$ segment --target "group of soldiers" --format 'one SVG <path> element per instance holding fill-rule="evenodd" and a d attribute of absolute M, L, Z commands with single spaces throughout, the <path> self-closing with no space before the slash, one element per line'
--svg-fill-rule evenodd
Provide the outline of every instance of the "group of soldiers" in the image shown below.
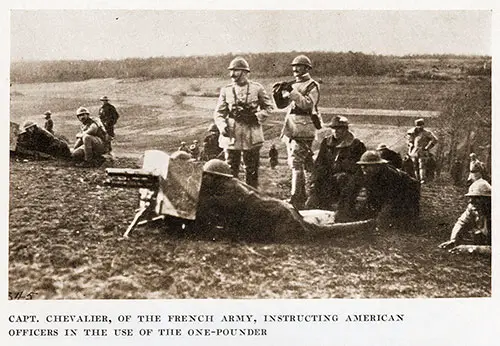
<path fill-rule="evenodd" d="M 320 94 L 320 84 L 311 77 L 310 72 L 313 67 L 311 60 L 305 55 L 298 55 L 291 63 L 294 80 L 274 83 L 271 98 L 262 85 L 249 79 L 250 67 L 247 61 L 241 57 L 233 58 L 228 67 L 231 83 L 222 88 L 214 113 L 214 121 L 219 131 L 219 146 L 224 150 L 225 160 L 233 177 L 238 178 L 242 160 L 245 168 L 245 183 L 256 190 L 258 186 L 260 151 L 264 142 L 262 126 L 275 106 L 280 109 L 288 108 L 280 138 L 286 143 L 289 165 L 291 169 L 291 187 L 289 203 L 297 210 L 310 209 L 335 210 L 339 221 L 357 220 L 364 218 L 376 217 L 383 212 L 392 219 L 391 224 L 398 223 L 407 227 L 415 224 L 419 215 L 421 185 L 427 183 L 431 175 L 429 171 L 430 163 L 434 158 L 430 151 L 436 145 L 438 138 L 424 127 L 424 119 L 416 119 L 414 127 L 407 132 L 408 145 L 407 160 L 411 162 L 411 168 L 405 172 L 402 157 L 381 143 L 376 150 L 368 150 L 362 141 L 349 130 L 349 120 L 344 116 L 335 116 L 328 124 L 324 124 L 318 109 Z M 321 140 L 319 152 L 315 158 L 311 147 L 318 131 L 326 127 L 331 128 L 332 135 Z M 475 200 L 479 190 L 484 193 L 478 197 L 490 198 L 485 195 L 486 188 L 478 189 L 473 183 L 467 195 Z M 449 244 L 459 244 L 456 240 Z M 475 212 L 479 209 L 471 207 Z"/>
<path fill-rule="evenodd" d="M 25 121 L 22 126 L 18 141 L 18 151 L 42 153 L 56 157 L 70 158 L 76 162 L 76 166 L 81 167 L 96 167 L 102 163 L 104 154 L 111 154 L 112 150 L 111 144 L 115 137 L 114 128 L 119 118 L 119 114 L 116 109 L 109 101 L 107 95 L 100 98 L 102 105 L 99 109 L 99 117 L 91 117 L 88 109 L 84 107 L 79 107 L 76 112 L 76 116 L 81 123 L 80 131 L 76 135 L 76 140 L 71 149 L 68 139 L 54 132 L 54 122 L 51 117 L 52 112 L 47 110 L 44 114 L 45 122 L 43 128 L 38 126 L 35 122 L 29 121 Z"/>
<path fill-rule="evenodd" d="M 390 225 L 398 224 L 406 228 L 416 224 L 419 215 L 421 186 L 429 181 L 428 163 L 432 158 L 430 151 L 436 144 L 438 140 L 434 134 L 424 128 L 424 119 L 416 119 L 414 127 L 407 132 L 408 145 L 407 160 L 402 160 L 400 154 L 381 144 L 374 150 L 367 150 L 365 144 L 350 131 L 348 118 L 336 115 L 325 125 L 318 109 L 320 94 L 320 84 L 311 77 L 312 62 L 306 55 L 298 55 L 291 63 L 293 80 L 274 83 L 271 98 L 261 84 L 249 79 L 250 67 L 247 61 L 241 57 L 233 58 L 228 67 L 231 83 L 221 88 L 211 125 L 200 149 L 197 139 L 189 146 L 183 141 L 179 150 L 188 152 L 192 158 L 209 161 L 220 160 L 214 167 L 222 167 L 222 175 L 239 179 L 240 166 L 244 166 L 246 191 L 258 191 L 259 181 L 260 152 L 264 143 L 263 125 L 275 107 L 287 110 L 280 138 L 286 144 L 288 163 L 291 170 L 291 185 L 290 198 L 286 203 L 295 210 L 316 209 L 335 211 L 337 220 L 345 222 L 379 217 L 382 213 L 391 220 Z M 57 150 L 64 156 L 69 156 L 78 161 L 80 166 L 92 166 L 103 154 L 111 152 L 111 142 L 115 136 L 114 128 L 120 115 L 105 95 L 100 99 L 103 104 L 99 111 L 99 118 L 90 117 L 88 108 L 79 107 L 76 114 L 81 123 L 81 130 L 72 149 L 65 149 L 60 139 Z M 480 234 L 490 233 L 491 216 L 487 217 L 491 187 L 488 182 L 475 176 L 467 196 L 471 198 L 470 206 L 454 227 L 451 241 L 442 244 L 442 248 L 456 247 L 465 237 L 460 236 L 462 230 L 479 219 L 483 220 Z M 23 131 L 33 136 L 34 128 L 57 139 L 53 133 L 54 125 L 49 111 L 44 114 L 46 121 L 43 130 L 32 123 L 25 124 Z M 319 131 L 327 129 L 332 133 L 321 140 L 317 156 L 311 148 Z M 278 151 L 273 143 L 269 152 L 270 164 L 273 169 L 278 163 Z M 474 174 L 480 170 L 480 164 L 474 162 Z M 404 169 L 409 160 L 411 168 Z M 488 236 L 484 236 L 482 242 L 487 242 Z"/>

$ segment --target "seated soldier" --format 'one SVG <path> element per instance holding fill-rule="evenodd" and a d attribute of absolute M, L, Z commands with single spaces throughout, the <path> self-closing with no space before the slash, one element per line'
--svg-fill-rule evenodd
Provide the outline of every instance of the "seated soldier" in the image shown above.
<path fill-rule="evenodd" d="M 468 192 L 465 196 L 469 197 L 469 203 L 463 213 L 458 219 L 453 228 L 449 240 L 439 245 L 440 248 L 447 249 L 453 253 L 466 253 L 491 254 L 491 186 L 485 179 L 479 179 L 470 185 Z"/>
<path fill-rule="evenodd" d="M 191 144 L 189 148 L 189 152 L 191 155 L 195 160 L 199 160 L 200 158 L 200 149 L 199 147 L 198 140 L 193 140 L 193 144 Z"/>
<path fill-rule="evenodd" d="M 77 139 L 74 145 L 74 149 L 71 156 L 74 160 L 81 161 L 77 166 L 82 167 L 95 167 L 101 164 L 103 160 L 102 155 L 106 153 L 110 148 L 106 145 L 108 139 L 107 133 L 99 119 L 95 119 L 91 118 L 88 110 L 82 106 L 77 110 L 76 115 L 82 124 L 81 127 L 81 131 L 76 135 Z"/>
<path fill-rule="evenodd" d="M 339 217 L 349 219 L 349 213 L 353 209 L 356 199 L 360 187 L 358 183 L 361 172 L 360 168 L 356 163 L 360 158 L 366 149 L 364 144 L 351 133 L 348 128 L 348 121 L 346 117 L 335 116 L 329 125 L 333 130 L 333 135 L 324 139 L 321 143 L 318 155 L 313 165 L 311 177 L 311 187 L 310 196 L 306 203 L 306 208 L 313 209 L 334 210 L 339 212 Z"/>
<path fill-rule="evenodd" d="M 206 161 L 222 156 L 222 148 L 219 147 L 219 131 L 216 125 L 213 122 L 208 129 L 209 134 L 205 137 L 203 142 L 202 159 Z"/>
<path fill-rule="evenodd" d="M 357 164 L 361 166 L 364 178 L 363 184 L 366 190 L 366 196 L 365 205 L 359 211 L 363 217 L 375 217 L 383 210 L 387 211 L 389 216 L 393 222 L 410 226 L 414 226 L 419 216 L 420 186 L 419 182 L 402 171 L 395 168 L 385 160 L 381 158 L 377 151 L 367 151 L 361 157 Z"/>
<path fill-rule="evenodd" d="M 54 157 L 69 158 L 71 154 L 69 146 L 62 136 L 54 135 L 46 130 L 41 128 L 35 123 L 31 121 L 25 121 L 22 126 L 22 131 L 19 133 L 16 152 L 20 154 L 25 154 L 39 156 L 35 153 L 40 153 L 47 154 Z"/>

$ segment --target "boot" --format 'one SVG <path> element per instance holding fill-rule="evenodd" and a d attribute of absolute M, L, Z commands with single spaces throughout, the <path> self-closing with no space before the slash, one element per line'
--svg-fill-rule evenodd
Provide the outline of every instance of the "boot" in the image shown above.
<path fill-rule="evenodd" d="M 305 175 L 303 170 L 292 169 L 291 195 L 290 202 L 296 209 L 301 210 L 304 208 L 305 203 L 306 199 L 305 180 Z"/>

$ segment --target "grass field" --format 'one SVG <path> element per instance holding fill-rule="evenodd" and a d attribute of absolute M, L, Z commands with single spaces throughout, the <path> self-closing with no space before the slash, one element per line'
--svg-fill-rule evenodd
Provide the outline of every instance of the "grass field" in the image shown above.
<path fill-rule="evenodd" d="M 9 261 L 9 290 L 33 289 L 38 299 L 165 298 L 320 298 L 483 297 L 491 295 L 491 262 L 489 258 L 468 258 L 452 255 L 436 247 L 448 237 L 454 222 L 465 207 L 464 189 L 451 186 L 446 172 L 436 181 L 422 188 L 422 218 L 417 231 L 412 233 L 401 229 L 379 229 L 372 233 L 333 239 L 300 239 L 287 243 L 253 243 L 224 239 L 210 240 L 200 235 L 190 238 L 168 231 L 168 227 L 140 227 L 127 242 L 119 239 L 137 208 L 137 191 L 103 187 L 104 169 L 79 169 L 63 162 L 10 159 Z M 78 130 L 78 123 L 74 113 L 78 106 L 85 105 L 95 115 L 100 104 L 98 98 L 106 93 L 120 113 L 115 149 L 120 158 L 112 165 L 120 167 L 138 166 L 138 156 L 147 149 L 175 150 L 181 140 L 202 139 L 211 120 L 218 88 L 228 80 L 208 79 L 137 80 L 103 79 L 79 82 L 13 85 L 11 89 L 11 121 L 35 120 L 43 124 L 42 113 L 48 109 L 52 110 L 56 131 L 71 139 Z M 337 107 L 439 110 L 446 95 L 461 87 L 461 80 L 400 84 L 394 79 L 384 77 L 367 79 L 340 77 L 323 79 L 322 107 Z M 261 171 L 261 190 L 277 198 L 287 198 L 289 191 L 289 170 L 284 162 L 285 153 L 280 142 L 280 166 L 276 171 L 269 169 L 264 158 Z M 371 148 L 383 140 L 389 144 L 398 143 L 406 129 L 391 125 L 352 124 L 352 130 Z M 262 153 L 265 158 L 270 142 L 279 143 L 276 137 L 281 127 L 281 116 L 275 113 L 265 127 L 267 141 Z M 268 91 L 273 80 L 262 80 Z"/>

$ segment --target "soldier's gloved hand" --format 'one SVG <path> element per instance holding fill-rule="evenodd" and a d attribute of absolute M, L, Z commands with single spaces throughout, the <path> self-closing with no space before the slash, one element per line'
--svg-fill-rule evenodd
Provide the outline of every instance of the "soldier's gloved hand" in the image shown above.
<path fill-rule="evenodd" d="M 454 240 L 450 240 L 445 242 L 444 242 L 439 245 L 438 247 L 444 249 L 448 249 L 454 247 L 456 243 Z"/>

